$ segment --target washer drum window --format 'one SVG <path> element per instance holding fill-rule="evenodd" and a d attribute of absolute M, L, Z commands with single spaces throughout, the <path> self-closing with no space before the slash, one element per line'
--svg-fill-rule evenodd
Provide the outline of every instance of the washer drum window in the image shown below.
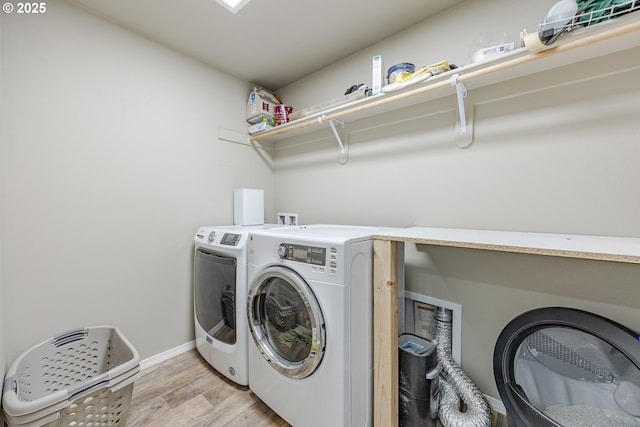
<path fill-rule="evenodd" d="M 266 268 L 252 281 L 249 297 L 248 311 L 250 331 L 257 346 L 266 361 L 275 369 L 287 377 L 296 378 L 303 378 L 312 374 L 321 363 L 325 349 L 325 322 L 318 302 L 310 287 L 296 272 L 287 268 L 275 266 Z"/>

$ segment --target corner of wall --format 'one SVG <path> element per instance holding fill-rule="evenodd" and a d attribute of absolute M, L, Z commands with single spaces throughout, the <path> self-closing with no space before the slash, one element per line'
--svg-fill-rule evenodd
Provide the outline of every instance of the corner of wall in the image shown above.
<path fill-rule="evenodd" d="M 3 243 L 3 227 L 4 197 L 3 185 L 4 177 L 2 163 L 0 163 L 0 374 L 1 372 L 0 380 L 3 385 L 6 368 L 6 360 L 7 354 L 5 342 L 5 323 L 4 294 Z M 6 158 L 1 154 L 4 150 L 1 141 L 4 141 L 2 124 L 3 122 L 3 108 L 2 97 L 3 89 L 2 85 L 3 55 L 3 30 L 2 19 L 0 16 L 0 159 Z M 0 426 L 4 425 L 4 416 L 0 409 Z"/>

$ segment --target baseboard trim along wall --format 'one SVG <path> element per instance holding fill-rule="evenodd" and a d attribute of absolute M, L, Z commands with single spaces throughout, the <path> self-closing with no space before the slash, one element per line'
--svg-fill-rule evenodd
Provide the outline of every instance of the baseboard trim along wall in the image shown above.
<path fill-rule="evenodd" d="M 143 360 L 139 363 L 142 370 L 150 367 L 169 359 L 191 350 L 195 348 L 195 341 L 191 341 L 156 355 Z"/>
<path fill-rule="evenodd" d="M 491 409 L 495 412 L 504 415 L 506 415 L 506 409 L 502 401 L 498 399 L 494 398 L 490 396 L 484 395 L 485 398 Z"/>

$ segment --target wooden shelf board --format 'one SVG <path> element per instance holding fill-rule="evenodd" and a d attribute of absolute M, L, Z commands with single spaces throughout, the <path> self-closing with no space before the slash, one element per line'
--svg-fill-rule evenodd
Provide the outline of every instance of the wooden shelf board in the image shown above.
<path fill-rule="evenodd" d="M 640 264 L 640 238 L 541 233 L 439 228 L 413 227 L 392 232 L 379 234 L 373 237 L 380 240 L 387 240 L 429 245 L 456 247 L 518 253 L 629 263 Z"/>

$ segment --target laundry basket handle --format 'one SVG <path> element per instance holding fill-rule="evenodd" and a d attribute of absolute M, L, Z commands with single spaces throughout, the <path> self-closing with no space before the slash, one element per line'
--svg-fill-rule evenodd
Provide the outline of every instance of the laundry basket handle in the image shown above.
<path fill-rule="evenodd" d="M 88 334 L 87 329 L 76 329 L 74 330 L 70 330 L 52 338 L 52 346 L 57 348 L 66 344 L 84 339 Z"/>
<path fill-rule="evenodd" d="M 105 387 L 109 385 L 109 372 L 105 372 L 87 381 L 70 386 L 67 391 L 69 397 L 66 399 L 70 402 L 83 397 L 95 391 Z"/>
<path fill-rule="evenodd" d="M 15 384 L 13 376 L 9 376 L 5 378 L 3 386 L 3 394 L 11 391 L 15 391 Z"/>

